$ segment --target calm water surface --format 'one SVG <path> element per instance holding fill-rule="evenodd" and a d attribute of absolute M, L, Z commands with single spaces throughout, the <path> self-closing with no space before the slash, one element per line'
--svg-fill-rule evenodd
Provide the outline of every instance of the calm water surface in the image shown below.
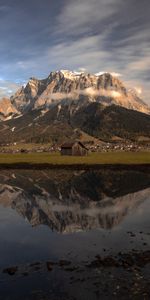
<path fill-rule="evenodd" d="M 122 278 L 128 282 L 134 280 L 132 275 L 121 269 L 109 268 L 102 270 L 97 268 L 89 271 L 87 267 L 98 255 L 104 258 L 110 256 L 117 256 L 119 252 L 124 253 L 131 253 L 132 251 L 145 252 L 150 250 L 150 173 L 142 171 L 113 171 L 109 170 L 89 171 L 44 170 L 38 171 L 13 170 L 11 171 L 1 171 L 0 178 L 0 299 L 97 299 L 120 299 L 127 299 L 125 293 L 119 292 L 120 288 L 117 284 L 117 278 Z M 137 299 L 149 299 L 149 292 L 145 286 L 146 292 L 139 290 L 135 295 L 131 288 L 132 299 Z M 143 277 L 144 282 L 149 283 L 149 265 L 146 265 L 139 276 Z M 15 274 L 11 275 L 3 271 L 13 267 L 17 267 Z M 50 261 L 52 268 L 47 266 Z"/>

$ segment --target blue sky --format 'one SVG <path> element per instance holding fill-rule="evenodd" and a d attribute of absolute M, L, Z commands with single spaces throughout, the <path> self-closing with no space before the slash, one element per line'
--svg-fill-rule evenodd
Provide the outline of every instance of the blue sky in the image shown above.
<path fill-rule="evenodd" d="M 150 104 L 150 99 L 149 95 L 150 67 L 150 0 L 56 0 L 28 0 L 24 1 L 18 0 L 0 0 L 0 35 L 1 39 L 0 46 L 0 97 L 7 95 L 11 95 L 19 86 L 23 84 L 32 76 L 39 78 L 47 77 L 50 72 L 55 70 L 64 69 L 77 70 L 84 67 L 87 71 L 95 73 L 101 71 L 114 72 L 120 74 L 120 79 L 124 81 L 128 86 L 135 87 L 140 92 L 142 92 L 141 97 Z"/>

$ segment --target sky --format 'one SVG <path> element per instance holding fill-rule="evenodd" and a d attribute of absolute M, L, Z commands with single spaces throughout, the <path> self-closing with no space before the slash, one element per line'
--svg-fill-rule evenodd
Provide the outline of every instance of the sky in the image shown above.
<path fill-rule="evenodd" d="M 41 0 L 0 0 L 0 97 L 11 95 L 22 85 L 26 83 L 30 77 L 45 78 L 53 71 L 62 69 L 77 70 L 84 69 L 88 72 L 94 73 L 103 72 L 112 72 L 117 74 L 125 83 L 128 87 L 135 88 L 141 97 L 150 105 L 150 99 L 149 95 L 150 89 L 149 83 L 150 79 L 150 0 Z"/>

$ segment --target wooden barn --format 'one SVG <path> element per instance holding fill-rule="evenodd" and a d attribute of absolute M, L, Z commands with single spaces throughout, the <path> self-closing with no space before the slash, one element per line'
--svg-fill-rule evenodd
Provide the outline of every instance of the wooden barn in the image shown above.
<path fill-rule="evenodd" d="M 88 154 L 88 149 L 80 142 L 73 142 L 71 143 L 64 143 L 61 147 L 61 155 L 79 156 L 84 156 Z"/>

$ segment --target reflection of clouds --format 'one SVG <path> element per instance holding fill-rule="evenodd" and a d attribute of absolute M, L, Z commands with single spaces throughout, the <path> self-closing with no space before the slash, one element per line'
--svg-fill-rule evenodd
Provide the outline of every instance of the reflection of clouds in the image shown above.
<path fill-rule="evenodd" d="M 149 194 L 143 203 L 138 207 L 136 211 L 137 215 L 142 216 L 145 212 L 145 210 L 148 214 L 150 210 L 150 192 L 149 190 Z"/>
<path fill-rule="evenodd" d="M 22 189 L 14 186 L 0 184 L 0 204 L 6 207 L 10 207 L 14 209 L 34 226 L 44 224 L 48 226 L 53 230 L 64 233 L 76 232 L 80 230 L 87 230 L 100 228 L 109 229 L 116 227 L 126 218 L 130 217 L 130 215 L 135 213 L 141 215 L 144 211 L 142 208 L 143 203 L 149 198 L 150 192 L 150 188 L 130 194 L 115 198 L 105 198 L 99 201 L 93 201 L 89 198 L 84 197 L 77 194 L 77 198 L 75 203 L 73 204 L 71 192 L 68 199 L 64 199 L 64 195 L 61 194 L 62 198 L 57 198 L 52 194 L 49 193 L 38 184 L 33 185 L 36 190 L 31 194 L 26 192 Z"/>
<path fill-rule="evenodd" d="M 130 194 L 120 197 L 115 198 L 115 199 L 111 198 L 107 198 L 102 200 L 99 202 L 92 202 L 92 201 L 88 203 L 87 208 L 82 208 L 82 204 L 81 206 L 76 204 L 74 205 L 70 205 L 70 206 L 58 204 L 52 206 L 52 211 L 57 211 L 61 212 L 68 211 L 76 211 L 78 214 L 83 215 L 87 215 L 92 217 L 100 215 L 114 215 L 119 213 L 123 214 L 123 212 L 128 213 L 132 213 L 137 207 L 137 212 L 141 211 L 141 214 L 144 210 L 141 205 L 149 198 L 150 192 L 150 188 L 149 188 L 142 191 Z M 86 198 L 85 201 L 86 203 Z"/>

